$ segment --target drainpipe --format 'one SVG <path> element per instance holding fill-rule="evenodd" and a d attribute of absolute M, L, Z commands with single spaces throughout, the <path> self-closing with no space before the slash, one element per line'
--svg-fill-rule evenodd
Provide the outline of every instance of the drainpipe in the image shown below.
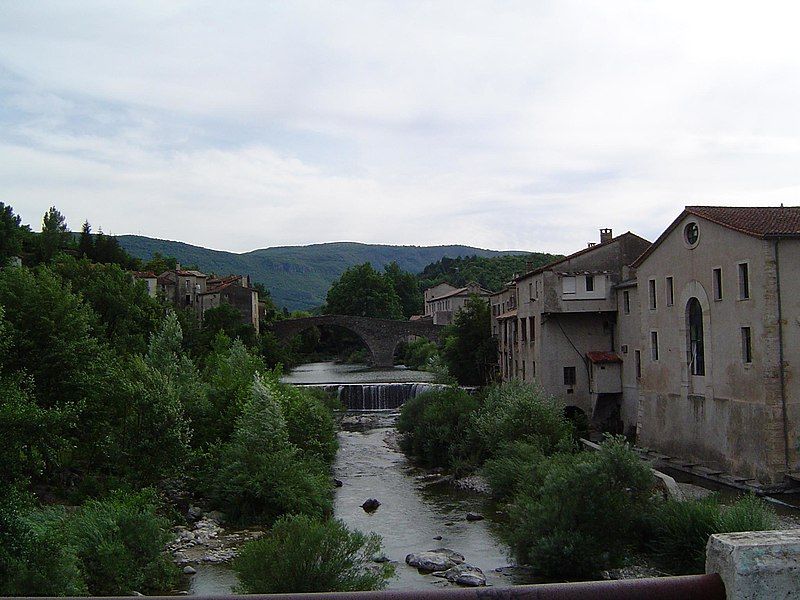
<path fill-rule="evenodd" d="M 784 353 L 782 306 L 779 254 L 779 239 L 775 239 L 774 250 L 776 277 L 777 307 L 778 313 L 778 339 L 779 343 L 780 379 L 784 443 L 784 454 L 785 468 L 788 473 L 789 469 L 789 441 L 786 388 Z"/>

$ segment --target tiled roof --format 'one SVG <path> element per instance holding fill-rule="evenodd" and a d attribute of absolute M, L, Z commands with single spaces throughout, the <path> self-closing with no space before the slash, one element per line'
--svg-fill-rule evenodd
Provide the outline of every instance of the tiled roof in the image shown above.
<path fill-rule="evenodd" d="M 454 290 L 440 296 L 429 299 L 428 302 L 434 302 L 438 300 L 449 298 L 455 296 L 461 295 L 467 293 L 474 293 L 470 291 L 470 286 L 466 286 Z M 477 285 L 479 295 L 484 295 L 488 296 L 491 295 L 491 292 Z"/>
<path fill-rule="evenodd" d="M 592 351 L 585 354 L 593 364 L 614 363 L 623 363 L 622 359 L 614 352 L 600 351 Z"/>
<path fill-rule="evenodd" d="M 517 316 L 517 311 L 518 310 L 514 309 L 513 310 L 507 311 L 501 314 L 496 317 L 497 320 L 505 319 L 515 317 Z"/>
<path fill-rule="evenodd" d="M 787 237 L 800 237 L 800 207 L 734 207 L 712 206 L 687 206 L 659 237 L 631 266 L 637 268 L 689 214 L 710 221 L 727 228 L 748 235 L 763 239 Z"/>
<path fill-rule="evenodd" d="M 152 271 L 134 271 L 132 273 L 135 278 L 155 278 L 158 276 Z"/>
<path fill-rule="evenodd" d="M 209 276 L 199 271 L 191 270 L 176 270 L 175 273 L 181 276 L 192 276 L 196 277 L 205 278 Z"/>
<path fill-rule="evenodd" d="M 706 219 L 728 228 L 753 236 L 765 238 L 770 237 L 800 237 L 800 207 L 733 207 L 711 206 L 689 206 L 685 208 L 686 212 Z"/>

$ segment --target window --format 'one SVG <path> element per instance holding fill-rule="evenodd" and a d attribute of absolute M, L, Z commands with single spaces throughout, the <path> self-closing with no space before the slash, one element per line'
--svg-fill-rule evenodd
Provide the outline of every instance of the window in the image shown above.
<path fill-rule="evenodd" d="M 651 360 L 655 362 L 659 359 L 658 334 L 656 331 L 651 331 Z"/>
<path fill-rule="evenodd" d="M 525 381 L 526 379 L 526 364 L 524 360 L 522 362 L 522 380 Z"/>
<path fill-rule="evenodd" d="M 624 314 L 630 314 L 630 295 L 629 291 L 625 290 L 624 292 L 623 290 L 623 310 Z"/>
<path fill-rule="evenodd" d="M 750 327 L 742 327 L 741 330 L 742 355 L 742 359 L 745 364 L 749 364 L 752 363 L 751 329 Z"/>
<path fill-rule="evenodd" d="M 569 386 L 574 386 L 576 382 L 576 369 L 573 365 L 572 367 L 564 367 L 563 369 L 564 385 Z"/>
<path fill-rule="evenodd" d="M 655 279 L 650 279 L 648 283 L 649 283 L 649 303 L 651 311 L 657 308 L 656 283 Z"/>
<path fill-rule="evenodd" d="M 595 291 L 594 290 L 594 276 L 592 275 L 587 275 L 585 278 L 585 288 L 587 292 Z"/>
<path fill-rule="evenodd" d="M 572 276 L 564 276 L 562 282 L 562 288 L 564 294 L 576 294 L 576 278 Z"/>
<path fill-rule="evenodd" d="M 739 277 L 739 298 L 742 300 L 750 298 L 749 271 L 748 263 L 739 263 L 738 267 Z"/>
<path fill-rule="evenodd" d="M 534 379 L 536 375 L 536 363 L 534 360 L 532 363 L 531 376 L 531 378 Z"/>
<path fill-rule="evenodd" d="M 699 229 L 697 223 L 691 222 L 686 225 L 684 229 L 684 233 L 685 239 L 688 245 L 693 246 L 697 244 L 699 237 Z"/>
<path fill-rule="evenodd" d="M 527 323 L 526 321 L 523 317 L 521 320 L 520 318 L 521 338 L 524 344 L 527 340 Z"/>
<path fill-rule="evenodd" d="M 641 367 L 641 354 L 640 350 L 634 350 L 635 362 L 635 368 L 636 376 L 637 380 L 642 378 L 641 377 L 642 372 Z"/>
<path fill-rule="evenodd" d="M 628 352 L 628 345 L 626 344 L 622 344 L 620 349 L 623 354 L 627 354 Z"/>
<path fill-rule="evenodd" d="M 722 300 L 723 296 L 722 277 L 722 272 L 721 268 L 714 268 L 713 271 L 713 296 L 715 301 Z"/>
<path fill-rule="evenodd" d="M 533 284 L 533 282 L 529 282 L 529 299 L 534 299 Z"/>
<path fill-rule="evenodd" d="M 532 343 L 534 342 L 536 333 L 535 330 L 535 317 L 531 316 L 529 319 L 530 341 Z"/>
<path fill-rule="evenodd" d="M 671 307 L 674 303 L 674 288 L 673 277 L 666 277 L 666 305 Z"/>
<path fill-rule="evenodd" d="M 691 298 L 688 303 L 687 307 L 689 331 L 689 345 L 688 352 L 691 374 L 697 376 L 705 376 L 704 359 L 703 322 L 703 315 L 702 308 L 697 298 Z"/>

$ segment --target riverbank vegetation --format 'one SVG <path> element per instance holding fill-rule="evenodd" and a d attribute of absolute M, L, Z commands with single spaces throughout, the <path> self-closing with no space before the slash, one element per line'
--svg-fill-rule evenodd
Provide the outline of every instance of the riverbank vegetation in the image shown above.
<path fill-rule="evenodd" d="M 33 234 L 8 207 L 0 204 L 0 432 L 0 595 L 121 595 L 166 592 L 176 583 L 177 569 L 163 550 L 172 525 L 182 520 L 190 503 L 225 511 L 233 522 L 271 526 L 285 514 L 306 515 L 324 526 L 332 510 L 331 465 L 337 449 L 333 404 L 318 393 L 282 384 L 276 363 L 283 349 L 268 335 L 257 336 L 222 306 L 200 324 L 191 313 L 173 310 L 169 304 L 150 295 L 125 269 L 145 266 L 124 254 L 111 238 L 92 236 L 87 222 L 79 239 L 72 236 L 58 210 L 47 211 L 42 234 Z M 25 255 L 26 266 L 10 266 L 10 257 Z"/>
<path fill-rule="evenodd" d="M 402 450 L 424 465 L 446 467 L 457 475 L 472 471 L 483 473 L 509 519 L 503 524 L 504 535 L 519 563 L 531 565 L 537 578 L 547 580 L 599 578 L 601 571 L 619 567 L 642 557 L 675 574 L 702 572 L 702 559 L 708 536 L 713 533 L 770 529 L 775 525 L 775 514 L 762 500 L 750 495 L 729 506 L 722 506 L 716 498 L 684 501 L 665 499 L 655 488 L 653 472 L 628 445 L 623 437 L 607 437 L 598 451 L 586 450 L 577 441 L 577 430 L 557 402 L 532 385 L 512 382 L 487 387 L 473 396 L 458 388 L 429 391 L 405 403 L 398 421 Z"/>

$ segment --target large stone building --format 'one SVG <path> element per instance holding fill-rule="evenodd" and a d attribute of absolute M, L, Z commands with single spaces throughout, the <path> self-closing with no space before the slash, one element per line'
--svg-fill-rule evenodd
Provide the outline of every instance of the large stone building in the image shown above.
<path fill-rule="evenodd" d="M 797 446 L 800 427 L 800 390 L 795 381 L 800 363 L 800 207 L 782 208 L 687 207 L 635 264 L 641 299 L 639 310 L 641 334 L 637 350 L 641 355 L 639 443 L 744 477 L 756 478 L 763 482 L 775 482 L 797 467 Z"/>
<path fill-rule="evenodd" d="M 424 317 L 431 318 L 434 324 L 441 325 L 447 325 L 451 323 L 455 314 L 463 308 L 469 298 L 474 295 L 487 300 L 492 293 L 481 287 L 478 283 L 470 282 L 465 287 L 457 288 L 447 283 L 441 283 L 424 291 Z"/>
<path fill-rule="evenodd" d="M 800 362 L 800 207 L 741 208 L 737 207 L 687 207 L 653 244 L 630 233 L 611 239 L 609 230 L 601 230 L 601 243 L 517 278 L 512 286 L 492 296 L 492 327 L 499 344 L 498 366 L 504 379 L 534 380 L 568 407 L 584 411 L 597 428 L 634 435 L 640 445 L 746 479 L 775 484 L 799 469 L 797 446 L 800 433 L 800 389 L 793 384 Z"/>
<path fill-rule="evenodd" d="M 493 329 L 498 329 L 499 363 L 503 378 L 537 382 L 548 394 L 561 399 L 567 407 L 580 411 L 609 430 L 622 431 L 621 414 L 623 408 L 620 372 L 623 358 L 615 354 L 615 332 L 617 305 L 615 286 L 627 277 L 627 267 L 650 246 L 650 242 L 630 232 L 613 238 L 611 229 L 602 229 L 600 242 L 564 258 L 517 277 L 512 288 L 493 296 Z"/>

